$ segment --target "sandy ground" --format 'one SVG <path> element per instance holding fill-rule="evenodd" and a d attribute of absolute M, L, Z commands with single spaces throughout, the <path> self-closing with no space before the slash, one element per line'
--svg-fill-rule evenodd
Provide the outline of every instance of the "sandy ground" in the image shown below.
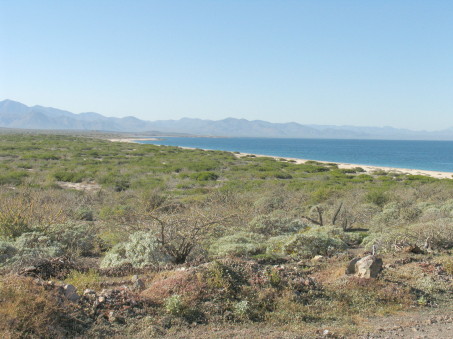
<path fill-rule="evenodd" d="M 439 179 L 453 179 L 453 172 L 447 172 L 433 171 L 414 169 L 410 169 L 387 167 L 365 165 L 357 164 L 343 163 L 339 163 L 335 162 L 339 168 L 348 169 L 358 167 L 360 167 L 365 170 L 366 173 L 372 173 L 376 171 L 383 171 L 399 174 L 422 175 L 431 177 Z M 265 155 L 245 153 L 233 153 L 238 157 L 250 156 L 251 155 L 259 157 L 268 157 L 273 158 L 277 160 L 282 159 L 294 162 L 298 164 L 302 164 L 311 160 L 307 159 L 292 158 L 286 157 L 281 157 Z M 115 142 L 128 142 L 133 143 L 137 141 L 156 140 L 160 140 L 157 138 L 125 138 L 121 139 L 109 139 L 110 141 Z M 332 163 L 334 162 L 322 161 L 317 161 L 320 163 Z M 185 149 L 195 149 L 188 147 L 179 147 Z"/>
<path fill-rule="evenodd" d="M 98 190 L 102 187 L 101 186 L 97 184 L 92 182 L 88 183 L 80 183 L 62 182 L 57 182 L 57 183 L 61 188 L 72 189 L 83 191 L 94 191 Z"/>
<path fill-rule="evenodd" d="M 112 142 L 121 142 L 130 143 L 134 143 L 137 141 L 154 141 L 159 140 L 158 138 L 154 137 L 148 137 L 146 138 L 126 138 L 108 139 L 108 140 Z"/>

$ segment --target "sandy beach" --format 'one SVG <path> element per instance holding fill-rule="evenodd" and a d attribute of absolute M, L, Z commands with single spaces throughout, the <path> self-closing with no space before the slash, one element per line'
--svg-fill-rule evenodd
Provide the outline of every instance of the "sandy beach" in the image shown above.
<path fill-rule="evenodd" d="M 114 142 L 120 142 L 131 143 L 135 143 L 138 141 L 155 141 L 160 139 L 156 137 L 146 137 L 144 138 L 120 138 L 108 139 L 109 141 Z"/>
<path fill-rule="evenodd" d="M 443 179 L 453 179 L 453 172 L 427 171 L 429 170 L 410 169 L 398 168 L 378 166 L 355 164 L 334 162 L 326 161 L 322 161 L 310 159 L 305 159 L 273 156 L 244 153 L 236 153 L 237 156 L 240 157 L 253 155 L 259 157 L 268 157 L 276 159 L 276 160 L 283 159 L 299 164 L 302 164 L 308 161 L 316 161 L 324 164 L 333 163 L 337 164 L 339 168 L 348 169 L 358 167 L 362 168 L 366 173 L 372 173 L 376 171 L 383 170 L 389 172 L 400 174 L 420 175 L 429 176 L 434 178 Z"/>
<path fill-rule="evenodd" d="M 259 157 L 267 157 L 272 158 L 277 160 L 282 159 L 293 162 L 298 164 L 302 164 L 308 161 L 315 161 L 326 164 L 329 163 L 333 163 L 337 164 L 339 168 L 348 169 L 357 167 L 361 167 L 366 173 L 372 174 L 373 172 L 383 170 L 383 171 L 401 174 L 420 175 L 427 176 L 439 179 L 453 179 L 453 172 L 447 172 L 412 169 L 398 168 L 378 166 L 344 163 L 333 162 L 327 161 L 322 161 L 311 159 L 305 159 L 285 157 L 274 156 L 257 154 L 243 153 L 233 153 L 238 157 L 251 156 L 251 155 Z M 110 141 L 115 142 L 126 142 L 133 143 L 139 141 L 154 141 L 160 139 L 151 137 L 149 138 L 131 138 L 113 139 L 109 139 Z M 187 149 L 196 149 L 189 147 L 183 147 L 179 146 L 180 148 Z"/>

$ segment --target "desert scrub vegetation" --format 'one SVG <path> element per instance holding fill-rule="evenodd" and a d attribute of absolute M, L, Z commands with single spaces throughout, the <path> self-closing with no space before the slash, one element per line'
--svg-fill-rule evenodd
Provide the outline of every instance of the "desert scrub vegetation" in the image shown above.
<path fill-rule="evenodd" d="M 78 322 L 71 318 L 72 309 L 73 305 L 64 305 L 60 302 L 57 294 L 35 283 L 32 278 L 12 276 L 4 276 L 0 278 L 0 334 L 2 338 L 55 338 L 64 337 L 68 335 L 78 333 Z"/>
<path fill-rule="evenodd" d="M 271 326 L 286 326 L 294 330 L 332 324 L 352 333 L 359 330 L 361 318 L 419 307 L 428 307 L 451 301 L 447 292 L 451 289 L 453 233 L 453 181 L 381 172 L 363 174 L 361 169 L 341 170 L 335 165 L 309 161 L 303 164 L 263 157 L 241 156 L 230 152 L 189 150 L 173 147 L 113 142 L 88 136 L 29 134 L 0 134 L 0 213 L 1 336 L 43 337 L 54 335 L 42 331 L 50 326 L 56 333 L 54 337 L 135 335 L 139 328 L 155 328 L 154 335 L 161 335 L 197 324 L 208 327 L 215 324 L 265 323 Z M 362 279 L 345 275 L 345 269 L 351 259 L 373 252 L 381 256 L 385 266 L 378 278 Z M 72 302 L 64 299 L 63 287 L 69 284 L 76 287 L 79 299 Z M 28 302 L 31 310 L 46 309 L 40 316 L 33 317 L 29 311 L 17 316 Z M 42 284 L 52 279 L 52 287 Z"/>

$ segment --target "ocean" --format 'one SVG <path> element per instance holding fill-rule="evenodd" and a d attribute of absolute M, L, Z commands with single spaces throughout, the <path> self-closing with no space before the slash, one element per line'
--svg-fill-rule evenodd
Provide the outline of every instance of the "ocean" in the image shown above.
<path fill-rule="evenodd" d="M 220 138 L 198 137 L 166 137 L 155 141 L 137 141 L 141 143 L 176 146 L 215 150 L 232 151 L 282 157 L 286 157 L 364 165 L 449 172 L 453 172 L 453 141 L 366 140 L 314 139 L 246 138 Z"/>

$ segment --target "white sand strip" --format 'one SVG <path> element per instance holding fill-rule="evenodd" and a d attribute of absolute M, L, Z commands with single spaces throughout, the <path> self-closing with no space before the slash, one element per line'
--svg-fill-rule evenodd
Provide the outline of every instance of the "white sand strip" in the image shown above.
<path fill-rule="evenodd" d="M 398 168 L 377 166 L 356 164 L 332 162 L 326 161 L 322 161 L 314 160 L 316 161 L 324 164 L 333 163 L 337 164 L 339 168 L 348 169 L 359 167 L 363 169 L 367 173 L 371 174 L 376 171 L 383 171 L 395 173 L 399 174 L 420 175 L 427 176 L 439 179 L 453 179 L 453 172 L 447 172 L 412 169 Z M 250 156 L 263 157 L 267 157 L 272 158 L 277 160 L 282 159 L 293 162 L 298 164 L 302 164 L 308 161 L 313 161 L 313 160 L 296 158 L 274 156 L 257 154 L 243 153 L 233 153 L 238 157 Z M 126 142 L 133 143 L 139 141 L 155 141 L 160 139 L 155 137 L 148 138 L 132 138 L 108 139 L 113 142 Z M 186 149 L 197 149 L 190 147 L 183 147 L 179 146 L 179 148 Z"/>

